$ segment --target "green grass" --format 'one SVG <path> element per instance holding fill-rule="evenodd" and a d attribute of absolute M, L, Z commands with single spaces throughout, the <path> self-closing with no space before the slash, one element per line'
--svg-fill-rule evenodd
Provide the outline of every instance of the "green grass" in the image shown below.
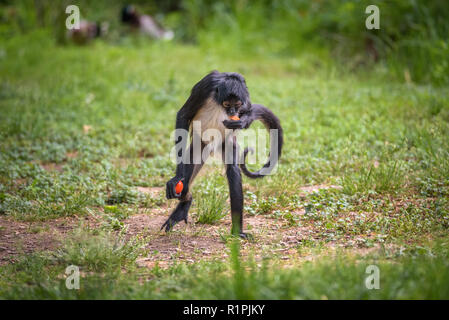
<path fill-rule="evenodd" d="M 55 258 L 40 255 L 28 256 L 11 265 L 0 267 L 0 297 L 6 299 L 210 299 L 448 299 L 449 295 L 447 284 L 449 280 L 448 250 L 447 243 L 441 243 L 431 247 L 414 246 L 394 252 L 382 251 L 363 258 L 337 251 L 336 256 L 323 257 L 317 262 L 306 262 L 297 267 L 284 269 L 280 265 L 265 262 L 259 267 L 253 259 L 243 260 L 239 259 L 239 247 L 238 240 L 230 241 L 230 262 L 203 262 L 192 265 L 179 264 L 165 270 L 156 267 L 151 270 L 129 269 L 126 273 L 120 272 L 121 262 L 133 262 L 135 249 L 117 248 L 111 244 L 103 246 L 108 241 L 105 237 L 98 245 L 89 240 L 78 245 L 71 246 Z M 76 262 L 82 273 L 79 290 L 68 290 L 65 286 L 64 270 L 66 265 Z M 372 264 L 379 268 L 380 289 L 368 289 L 365 285 L 368 276 L 367 269 Z M 96 250 L 99 246 L 106 250 L 101 253 Z M 88 253 L 84 253 L 78 249 L 83 247 Z M 99 260 L 108 264 L 97 264 Z"/>
<path fill-rule="evenodd" d="M 143 240 L 134 239 L 130 241 L 126 241 L 123 236 L 118 236 L 109 232 L 84 232 L 77 230 L 74 235 L 65 242 L 64 246 L 57 250 L 52 258 L 58 264 L 73 265 L 82 266 L 90 271 L 99 272 L 108 272 L 119 271 L 123 268 L 131 266 L 138 256 L 139 250 L 144 244 Z"/>
<path fill-rule="evenodd" d="M 45 255 L 25 255 L 17 263 L 1 266 L 0 298 L 273 298 L 364 298 L 448 298 L 447 247 L 424 246 L 425 240 L 447 237 L 449 222 L 449 139 L 449 91 L 446 86 L 422 85 L 395 80 L 387 66 L 381 63 L 372 70 L 358 73 L 344 72 L 330 58 L 311 51 L 297 56 L 273 52 L 248 53 L 210 50 L 206 47 L 164 42 L 156 43 L 125 37 L 121 43 L 96 42 L 86 47 L 54 45 L 45 31 L 39 30 L 28 34 L 2 40 L 0 62 L 0 214 L 21 221 L 49 221 L 55 218 L 70 217 L 80 218 L 91 213 L 104 216 L 104 225 L 95 232 L 68 237 L 58 251 Z M 279 116 L 285 131 L 285 148 L 276 174 L 261 180 L 244 179 L 245 209 L 249 215 L 263 215 L 290 226 L 313 226 L 320 245 L 349 238 L 365 247 L 382 246 L 407 247 L 422 246 L 432 251 L 432 257 L 425 254 L 357 259 L 351 254 L 298 265 L 291 270 L 239 260 L 234 252 L 232 262 L 203 262 L 190 266 L 181 262 L 168 269 L 139 270 L 134 264 L 142 249 L 138 241 L 129 243 L 119 237 L 124 219 L 141 209 L 157 209 L 167 202 L 162 198 L 153 198 L 136 191 L 136 187 L 163 187 L 176 169 L 169 156 L 172 145 L 171 133 L 177 111 L 187 98 L 192 85 L 212 69 L 240 72 L 245 76 L 253 102 L 265 104 Z M 228 213 L 226 180 L 219 169 L 199 177 L 194 187 L 193 222 L 219 224 L 222 216 Z M 67 264 L 78 264 L 85 273 L 80 291 L 66 291 L 62 276 Z M 363 284 L 365 265 L 378 262 L 381 270 L 381 291 L 367 291 Z M 332 183 L 343 189 L 320 191 L 305 195 L 299 194 L 300 186 Z"/>
<path fill-rule="evenodd" d="M 196 211 L 196 222 L 203 224 L 214 224 L 227 215 L 228 207 L 225 201 L 229 198 L 228 191 L 223 185 L 225 183 L 223 178 L 216 181 L 212 180 L 203 181 L 203 183 L 195 187 L 200 190 L 194 194 Z"/>
<path fill-rule="evenodd" d="M 345 193 L 352 194 L 359 192 L 376 192 L 374 193 L 395 192 L 400 191 L 400 189 L 403 185 L 403 176 L 397 162 L 394 163 L 382 164 L 376 167 L 372 164 L 369 168 L 361 167 L 358 173 L 351 175 L 346 175 L 342 182 L 343 189 Z"/>

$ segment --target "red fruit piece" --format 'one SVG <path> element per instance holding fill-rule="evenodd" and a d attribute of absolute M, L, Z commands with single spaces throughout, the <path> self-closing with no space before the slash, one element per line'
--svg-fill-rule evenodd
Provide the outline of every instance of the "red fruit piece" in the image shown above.
<path fill-rule="evenodd" d="M 231 120 L 236 121 L 240 120 L 241 119 L 237 116 L 234 115 L 230 117 Z"/>
<path fill-rule="evenodd" d="M 182 192 L 183 188 L 183 183 L 184 182 L 180 181 L 176 184 L 175 189 L 175 191 L 178 195 L 179 194 Z"/>

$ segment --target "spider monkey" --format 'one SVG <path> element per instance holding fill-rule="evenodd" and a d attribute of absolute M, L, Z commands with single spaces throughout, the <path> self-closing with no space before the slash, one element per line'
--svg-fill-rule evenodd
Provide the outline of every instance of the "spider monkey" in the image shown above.
<path fill-rule="evenodd" d="M 212 71 L 201 80 L 192 88 L 190 96 L 177 114 L 176 121 L 176 129 L 190 130 L 191 134 L 201 134 L 208 129 L 213 128 L 225 133 L 225 129 L 237 130 L 249 128 L 253 121 L 260 120 L 268 130 L 277 129 L 277 141 L 270 133 L 270 158 L 262 168 L 255 172 L 249 171 L 244 163 L 250 148 L 245 148 L 242 158 L 238 159 L 238 146 L 234 135 L 222 135 L 223 139 L 218 146 L 222 152 L 226 148 L 232 149 L 232 153 L 223 153 L 229 158 L 225 161 L 226 173 L 229 186 L 232 223 L 231 233 L 246 239 L 248 235 L 243 232 L 243 197 L 241 171 L 249 178 L 260 178 L 270 173 L 281 154 L 283 142 L 283 131 L 279 119 L 265 106 L 251 103 L 247 86 L 244 77 L 237 73 Z M 187 141 L 181 137 L 175 137 L 175 145 L 177 149 L 178 162 L 175 176 L 166 183 L 166 199 L 178 198 L 180 202 L 160 229 L 165 228 L 166 232 L 170 231 L 176 223 L 183 220 L 187 223 L 187 215 L 192 202 L 192 196 L 189 189 L 194 179 L 203 166 L 205 160 L 203 158 L 194 165 L 193 142 L 183 156 Z M 180 194 L 176 194 L 175 187 L 179 181 L 184 181 L 184 188 Z M 196 132 L 192 127 L 192 121 L 200 121 L 201 127 L 200 132 Z M 201 154 L 208 144 L 201 139 Z M 233 116 L 238 116 L 240 120 L 228 120 Z"/>

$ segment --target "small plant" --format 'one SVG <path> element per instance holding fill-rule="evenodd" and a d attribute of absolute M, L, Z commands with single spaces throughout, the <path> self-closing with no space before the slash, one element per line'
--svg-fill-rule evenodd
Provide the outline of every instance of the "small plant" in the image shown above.
<path fill-rule="evenodd" d="M 226 205 L 227 193 L 220 188 L 214 187 L 206 188 L 202 195 L 198 197 L 197 208 L 197 222 L 203 224 L 213 224 L 223 218 L 226 214 Z"/>
<path fill-rule="evenodd" d="M 324 220 L 329 217 L 336 216 L 341 212 L 347 211 L 352 208 L 348 198 L 349 197 L 345 195 L 339 190 L 323 189 L 316 192 L 310 194 L 307 198 L 304 205 L 305 213 L 305 217 L 309 218 L 313 220 Z"/>
<path fill-rule="evenodd" d="M 122 235 L 117 236 L 110 232 L 105 231 L 98 234 L 94 234 L 90 232 L 85 232 L 77 229 L 72 238 L 68 239 L 63 247 L 55 252 L 54 256 L 57 261 L 65 265 L 73 264 L 92 271 L 107 271 L 112 272 L 121 268 L 126 265 L 131 265 L 137 259 L 143 244 L 138 240 L 126 241 Z"/>
<path fill-rule="evenodd" d="M 271 196 L 267 198 L 262 198 L 258 197 L 255 193 L 248 191 L 247 190 L 245 197 L 250 201 L 249 205 L 245 206 L 245 211 L 246 211 L 251 215 L 265 214 L 270 212 L 274 210 L 278 205 L 278 198 Z M 285 202 L 285 197 L 283 197 L 283 201 Z"/>
<path fill-rule="evenodd" d="M 117 218 L 112 216 L 107 216 L 105 220 L 102 225 L 103 229 L 107 230 L 110 229 L 117 231 L 124 230 L 125 226 L 124 223 Z"/>
<path fill-rule="evenodd" d="M 403 173 L 400 166 L 396 160 L 394 163 L 382 163 L 377 167 L 371 165 L 368 167 L 363 167 L 357 172 L 351 175 L 347 175 L 344 177 L 342 182 L 343 186 L 343 192 L 350 195 L 369 192 L 382 193 L 382 192 L 389 193 L 396 192 L 400 190 L 404 180 Z"/>
<path fill-rule="evenodd" d="M 125 219 L 129 217 L 132 211 L 130 208 L 122 207 L 124 206 L 110 205 L 106 205 L 104 208 L 104 212 L 111 215 L 115 218 L 119 220 L 121 220 Z"/>
<path fill-rule="evenodd" d="M 210 178 L 202 180 L 199 184 L 193 197 L 196 208 L 196 214 L 197 222 L 203 224 L 214 224 L 225 216 L 227 212 L 227 205 L 228 191 L 226 187 L 224 177 L 220 176 L 214 176 Z"/>
<path fill-rule="evenodd" d="M 123 203 L 129 203 L 133 204 L 138 203 L 139 198 L 139 194 L 138 191 L 132 189 L 126 186 L 123 187 L 115 190 L 113 190 L 111 194 L 106 201 L 107 205 L 111 205 Z"/>
<path fill-rule="evenodd" d="M 270 216 L 276 219 L 279 218 L 285 219 L 287 222 L 289 226 L 298 226 L 299 222 L 299 217 L 288 210 L 275 210 Z"/>

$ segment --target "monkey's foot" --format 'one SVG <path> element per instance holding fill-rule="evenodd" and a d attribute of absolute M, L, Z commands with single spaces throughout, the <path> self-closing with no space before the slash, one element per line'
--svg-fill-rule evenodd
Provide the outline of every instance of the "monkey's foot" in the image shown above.
<path fill-rule="evenodd" d="M 160 230 L 162 230 L 165 226 L 165 232 L 167 232 L 171 231 L 176 224 L 180 221 L 184 220 L 187 225 L 188 221 L 186 216 L 185 218 L 179 220 L 175 219 L 173 218 L 175 217 L 170 216 L 163 225 L 162 225 Z"/>

